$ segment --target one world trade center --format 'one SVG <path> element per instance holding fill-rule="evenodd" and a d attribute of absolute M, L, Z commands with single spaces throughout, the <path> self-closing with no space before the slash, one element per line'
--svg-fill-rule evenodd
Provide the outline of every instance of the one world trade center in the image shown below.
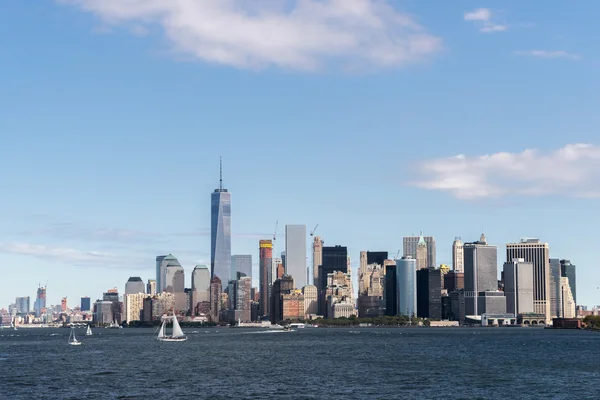
<path fill-rule="evenodd" d="M 219 188 L 215 189 L 211 196 L 211 278 L 218 276 L 225 286 L 229 280 L 236 278 L 230 274 L 231 260 L 231 195 L 227 190 L 223 188 L 222 177 L 222 161 L 220 164 L 220 175 Z"/>

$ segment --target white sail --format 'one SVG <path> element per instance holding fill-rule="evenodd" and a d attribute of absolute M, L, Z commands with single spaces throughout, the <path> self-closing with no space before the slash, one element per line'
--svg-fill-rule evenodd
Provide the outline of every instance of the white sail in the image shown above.
<path fill-rule="evenodd" d="M 173 331 L 172 335 L 174 339 L 175 338 L 184 337 L 185 336 L 178 322 L 177 318 L 174 313 L 173 316 Z"/>
<path fill-rule="evenodd" d="M 90 326 L 88 324 L 86 332 L 86 336 L 90 336 L 92 335 L 92 331 Z"/>
<path fill-rule="evenodd" d="M 165 322 L 163 319 L 163 321 L 158 334 L 158 338 L 163 338 L 165 335 Z"/>

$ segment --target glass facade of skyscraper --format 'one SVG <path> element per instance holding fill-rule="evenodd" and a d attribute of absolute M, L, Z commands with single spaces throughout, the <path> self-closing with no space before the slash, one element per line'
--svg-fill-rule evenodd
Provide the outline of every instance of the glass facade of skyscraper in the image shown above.
<path fill-rule="evenodd" d="M 231 194 L 224 189 L 216 189 L 211 195 L 211 277 L 218 276 L 224 282 L 228 282 L 236 277 L 231 276 Z"/>
<path fill-rule="evenodd" d="M 396 290 L 398 300 L 397 311 L 399 315 L 416 316 L 417 297 L 416 284 L 417 286 L 416 269 L 416 259 L 409 256 L 405 256 L 396 260 L 396 268 L 397 286 Z"/>
<path fill-rule="evenodd" d="M 307 260 L 306 225 L 286 225 L 285 228 L 286 239 L 285 250 L 285 270 L 287 275 L 291 275 L 293 278 L 297 288 L 301 288 L 307 284 Z"/>

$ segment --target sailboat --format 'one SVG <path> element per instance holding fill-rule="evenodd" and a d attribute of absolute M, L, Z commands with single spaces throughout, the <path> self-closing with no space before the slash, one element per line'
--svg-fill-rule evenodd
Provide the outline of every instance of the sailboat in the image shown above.
<path fill-rule="evenodd" d="M 89 336 L 93 335 L 92 334 L 92 331 L 90 325 L 87 326 L 86 334 L 84 335 Z"/>
<path fill-rule="evenodd" d="M 162 324 L 159 331 L 157 339 L 160 341 L 171 342 L 181 342 L 187 340 L 187 336 L 183 333 L 174 312 L 173 311 L 172 321 L 173 319 L 173 328 L 171 336 L 166 334 L 166 320 L 163 320 Z"/>
<path fill-rule="evenodd" d="M 71 345 L 81 345 L 81 342 L 76 339 L 74 328 L 71 328 L 71 331 L 69 336 L 68 343 Z"/>

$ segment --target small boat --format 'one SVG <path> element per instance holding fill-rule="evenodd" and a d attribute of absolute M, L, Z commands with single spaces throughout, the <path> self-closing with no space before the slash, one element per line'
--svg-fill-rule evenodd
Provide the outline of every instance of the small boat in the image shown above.
<path fill-rule="evenodd" d="M 88 325 L 87 327 L 86 334 L 84 335 L 88 336 L 92 336 L 92 331 L 90 325 Z"/>
<path fill-rule="evenodd" d="M 163 321 L 158 334 L 157 340 L 167 342 L 179 342 L 186 341 L 187 337 L 182 330 L 179 324 L 176 316 L 174 312 L 172 318 L 173 324 L 172 335 L 166 335 L 166 320 Z"/>
<path fill-rule="evenodd" d="M 71 328 L 71 330 L 68 341 L 69 345 L 81 345 L 81 342 L 76 339 L 74 328 Z"/>
<path fill-rule="evenodd" d="M 303 323 L 291 323 L 290 326 L 290 328 L 299 328 L 301 329 L 306 327 L 307 326 Z"/>

